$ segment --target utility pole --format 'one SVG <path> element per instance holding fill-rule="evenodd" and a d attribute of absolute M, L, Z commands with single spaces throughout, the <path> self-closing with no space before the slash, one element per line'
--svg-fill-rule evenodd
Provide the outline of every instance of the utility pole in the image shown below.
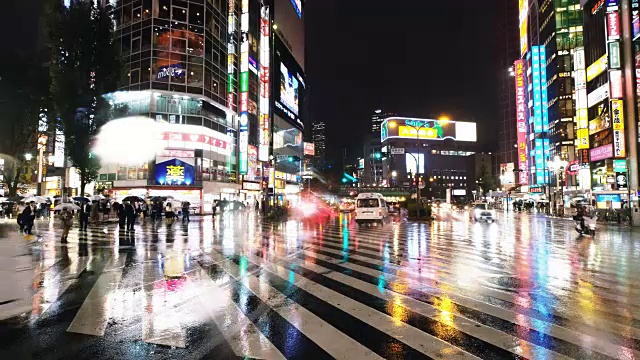
<path fill-rule="evenodd" d="M 627 150 L 627 162 L 629 198 L 629 206 L 631 213 L 631 217 L 630 222 L 632 226 L 640 226 L 640 204 L 638 200 L 638 193 L 640 186 L 638 159 L 638 143 L 640 139 L 638 134 L 638 130 L 636 121 L 638 121 L 636 102 L 636 83 L 635 68 L 635 63 L 632 40 L 631 4 L 631 0 L 621 0 L 620 4 L 621 8 L 622 39 L 624 72 L 624 98 L 625 110 L 624 108 L 626 126 L 625 126 Z"/>

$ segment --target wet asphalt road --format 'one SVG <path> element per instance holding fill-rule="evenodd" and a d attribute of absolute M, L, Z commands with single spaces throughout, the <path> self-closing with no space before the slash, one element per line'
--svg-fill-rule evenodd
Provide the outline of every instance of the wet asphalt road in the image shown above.
<path fill-rule="evenodd" d="M 133 232 L 120 232 L 116 225 L 92 225 L 86 233 L 73 229 L 68 244 L 60 244 L 58 224 L 37 223 L 34 243 L 15 233 L 0 241 L 0 359 L 234 359 L 238 358 L 291 359 L 408 359 L 421 358 L 462 359 L 473 358 L 496 359 L 640 359 L 640 274 L 640 232 L 621 227 L 601 227 L 595 238 L 578 238 L 569 221 L 548 219 L 537 215 L 501 215 L 495 224 L 471 223 L 464 213 L 444 213 L 433 223 L 398 223 L 359 228 L 347 214 L 327 220 L 274 224 L 261 222 L 255 212 L 198 218 L 185 225 L 138 224 Z"/>

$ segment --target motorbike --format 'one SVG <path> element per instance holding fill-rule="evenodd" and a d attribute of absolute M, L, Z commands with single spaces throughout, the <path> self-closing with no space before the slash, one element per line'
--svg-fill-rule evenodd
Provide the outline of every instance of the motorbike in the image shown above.
<path fill-rule="evenodd" d="M 584 217 L 584 229 L 582 226 L 580 221 L 576 217 L 576 224 L 575 228 L 577 232 L 581 235 L 586 235 L 595 236 L 596 222 L 598 217 L 597 216 L 589 217 Z"/>

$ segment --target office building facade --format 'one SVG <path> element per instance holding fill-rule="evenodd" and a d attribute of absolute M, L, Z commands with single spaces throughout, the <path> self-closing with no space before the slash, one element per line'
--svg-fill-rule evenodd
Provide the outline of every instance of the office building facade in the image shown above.
<path fill-rule="evenodd" d="M 168 191 L 179 191 L 192 202 L 203 204 L 204 211 L 216 199 L 235 199 L 261 202 L 268 193 L 272 202 L 278 197 L 282 202 L 287 193 L 294 197 L 299 191 L 300 171 L 303 162 L 304 96 L 304 28 L 301 3 L 281 0 L 120 0 L 112 2 L 118 40 L 125 68 L 120 91 L 105 96 L 114 106 L 120 107 L 130 115 L 142 115 L 166 122 L 171 130 L 164 135 L 166 151 L 149 164 L 141 164 L 135 169 L 114 164 L 105 165 L 97 185 L 110 188 L 115 197 L 126 194 L 145 195 L 164 194 Z M 193 169 L 194 179 L 163 183 L 162 167 L 172 161 L 180 161 Z"/>

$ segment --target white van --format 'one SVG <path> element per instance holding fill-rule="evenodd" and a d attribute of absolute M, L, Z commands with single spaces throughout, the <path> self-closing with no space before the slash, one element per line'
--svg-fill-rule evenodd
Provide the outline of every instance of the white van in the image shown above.
<path fill-rule="evenodd" d="M 360 225 L 364 223 L 377 223 L 384 224 L 384 222 L 388 216 L 388 208 L 383 196 L 378 193 L 362 193 L 357 196 L 355 212 L 356 216 L 356 222 Z"/>

